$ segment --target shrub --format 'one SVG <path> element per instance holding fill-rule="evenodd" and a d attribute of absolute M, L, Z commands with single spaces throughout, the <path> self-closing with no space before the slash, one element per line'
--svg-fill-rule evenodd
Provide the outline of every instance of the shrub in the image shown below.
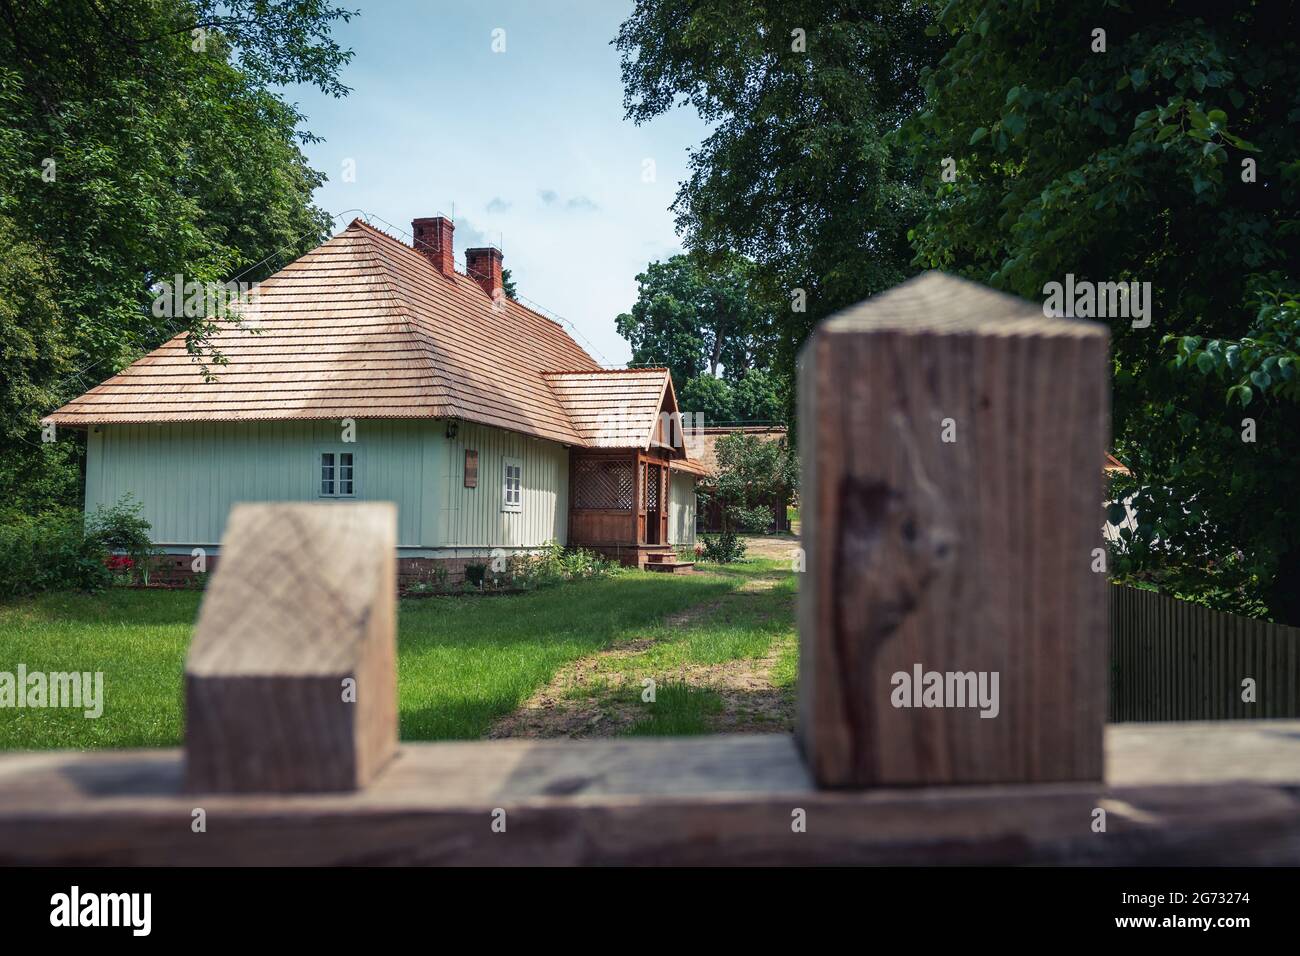
<path fill-rule="evenodd" d="M 125 574 L 128 584 L 136 575 L 146 586 L 149 582 L 151 559 L 163 553 L 155 548 L 149 534 L 152 525 L 141 515 L 143 505 L 128 494 L 111 507 L 100 506 L 86 519 L 85 536 L 105 551 L 123 554 L 130 562 L 117 562 L 117 571 Z"/>
<path fill-rule="evenodd" d="M 580 549 L 574 549 L 563 552 L 561 560 L 562 567 L 565 578 L 569 580 L 591 577 L 603 576 L 611 573 L 618 567 L 614 562 L 598 553 Z"/>
<path fill-rule="evenodd" d="M 501 583 L 505 586 L 524 589 L 533 589 L 591 577 L 601 576 L 613 572 L 615 564 L 597 553 L 579 549 L 566 549 L 557 543 L 553 542 L 536 552 L 514 554 L 509 560 L 505 577 Z"/>
<path fill-rule="evenodd" d="M 531 590 L 555 585 L 569 581 L 609 574 L 618 569 L 618 565 L 596 553 L 579 549 L 567 550 L 557 543 L 551 543 L 534 552 L 519 552 L 511 555 L 501 564 L 496 557 L 491 563 L 468 563 L 464 569 L 465 579 L 459 589 L 465 592 Z M 447 585 L 448 576 L 445 567 L 438 565 L 421 580 L 405 588 L 406 593 L 412 595 L 447 593 L 456 590 Z"/>
<path fill-rule="evenodd" d="M 702 555 L 705 560 L 720 563 L 730 563 L 740 560 L 746 552 L 746 544 L 733 531 L 725 531 L 715 536 L 701 535 L 702 549 Z"/>
<path fill-rule="evenodd" d="M 757 533 L 763 533 L 769 531 L 774 524 L 770 507 L 760 506 L 754 507 L 738 507 L 732 510 L 732 516 L 735 526 L 744 532 Z"/>
<path fill-rule="evenodd" d="M 111 582 L 112 573 L 106 565 L 107 551 L 101 543 L 85 535 L 81 511 L 74 509 L 59 509 L 32 516 L 11 515 L 0 528 L 0 598 L 9 598 L 58 589 L 99 590 Z"/>

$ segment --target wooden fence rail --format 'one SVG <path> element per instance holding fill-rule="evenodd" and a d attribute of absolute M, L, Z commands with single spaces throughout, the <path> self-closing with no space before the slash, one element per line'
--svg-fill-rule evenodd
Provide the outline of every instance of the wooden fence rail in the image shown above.
<path fill-rule="evenodd" d="M 1278 864 L 1300 862 L 1300 721 L 1106 726 L 1105 583 L 1091 571 L 1101 479 L 1095 458 L 1106 443 L 1105 332 L 1096 324 L 1045 319 L 1035 306 L 932 273 L 824 323 L 807 346 L 801 371 L 807 572 L 800 584 L 799 735 L 591 741 L 496 741 L 399 745 L 396 740 L 394 512 L 381 505 L 245 505 L 232 518 L 187 663 L 187 738 L 182 750 L 15 754 L 0 757 L 0 864 L 542 864 L 951 863 Z"/>
<path fill-rule="evenodd" d="M 1108 715 L 1111 722 L 1300 718 L 1300 628 L 1274 624 L 1212 609 L 1127 585 L 1110 588 L 1111 642 L 1111 690 Z"/>

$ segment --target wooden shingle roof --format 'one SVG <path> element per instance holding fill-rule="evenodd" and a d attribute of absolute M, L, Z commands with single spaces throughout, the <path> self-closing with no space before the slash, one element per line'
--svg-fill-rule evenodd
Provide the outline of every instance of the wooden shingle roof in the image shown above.
<path fill-rule="evenodd" d="M 123 423 L 358 418 L 458 418 L 574 445 L 587 443 L 542 373 L 549 369 L 600 371 L 598 365 L 557 323 L 507 298 L 499 310 L 476 282 L 460 273 L 444 274 L 413 248 L 357 219 L 347 229 L 258 285 L 256 317 L 242 328 L 223 322 L 212 343 L 230 364 L 211 367 L 216 380 L 206 382 L 180 334 L 45 419 L 64 426 Z"/>
<path fill-rule="evenodd" d="M 665 368 L 638 368 L 638 369 L 547 372 L 542 375 L 567 412 L 572 423 L 590 447 L 618 448 L 625 447 L 646 447 L 650 442 L 666 393 L 671 387 L 669 370 Z"/>

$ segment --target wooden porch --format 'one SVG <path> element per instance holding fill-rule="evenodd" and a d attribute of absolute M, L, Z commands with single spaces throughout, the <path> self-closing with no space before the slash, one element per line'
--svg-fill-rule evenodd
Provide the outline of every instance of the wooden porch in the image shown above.
<path fill-rule="evenodd" d="M 669 541 L 669 498 L 670 460 L 668 452 L 652 447 L 648 452 L 638 449 L 572 450 L 570 463 L 569 545 L 598 552 L 629 566 L 671 573 L 690 572 L 694 562 L 678 560 L 673 546 Z"/>

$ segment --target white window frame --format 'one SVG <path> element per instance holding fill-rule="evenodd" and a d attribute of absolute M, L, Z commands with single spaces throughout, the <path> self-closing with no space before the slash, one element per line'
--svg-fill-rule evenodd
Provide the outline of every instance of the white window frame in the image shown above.
<path fill-rule="evenodd" d="M 522 460 L 516 457 L 502 457 L 502 511 L 508 513 L 521 513 L 523 504 Z"/>
<path fill-rule="evenodd" d="M 326 499 L 353 499 L 357 497 L 357 462 L 358 456 L 353 448 L 323 448 L 318 451 L 316 458 L 316 484 L 318 497 Z M 345 455 L 350 457 L 351 461 L 349 465 L 351 490 L 347 493 L 340 490 L 344 480 L 342 476 L 343 463 L 342 459 Z M 330 490 L 326 490 L 325 481 L 326 455 L 331 456 L 332 477 L 330 481 Z"/>

